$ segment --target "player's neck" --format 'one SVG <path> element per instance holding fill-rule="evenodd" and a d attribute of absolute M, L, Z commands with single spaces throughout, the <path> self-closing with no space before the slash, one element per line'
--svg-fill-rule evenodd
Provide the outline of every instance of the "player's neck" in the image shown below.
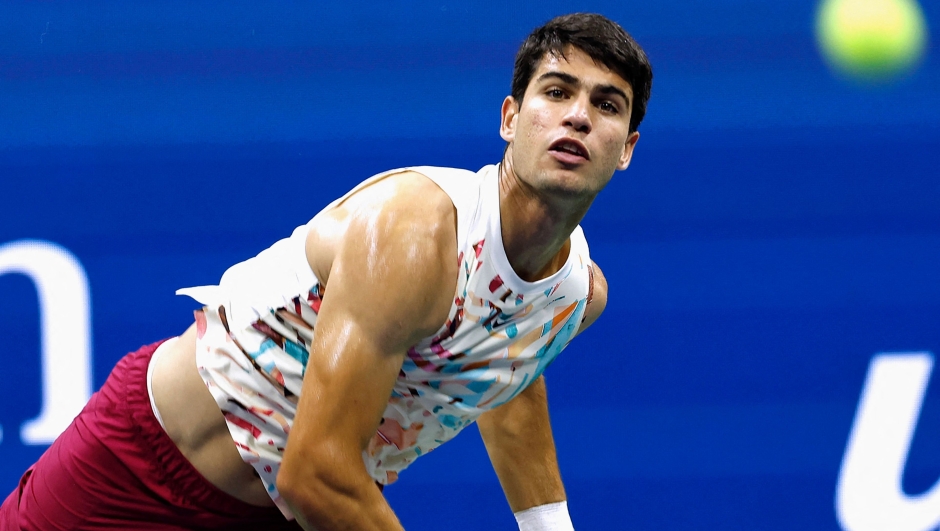
<path fill-rule="evenodd" d="M 511 170 L 501 165 L 499 180 L 499 205 L 503 245 L 508 261 L 518 276 L 525 281 L 534 282 L 550 276 L 563 267 L 570 251 L 570 235 L 586 213 L 592 200 L 583 201 L 575 204 L 557 200 L 539 193 L 516 179 Z"/>

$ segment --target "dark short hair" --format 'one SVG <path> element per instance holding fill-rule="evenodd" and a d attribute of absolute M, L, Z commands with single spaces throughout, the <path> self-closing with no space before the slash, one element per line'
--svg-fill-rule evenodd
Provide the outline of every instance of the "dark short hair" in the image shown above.
<path fill-rule="evenodd" d="M 589 13 L 577 13 L 557 17 L 532 32 L 523 43 L 516 55 L 510 95 L 520 104 L 537 67 L 547 53 L 564 58 L 564 51 L 567 46 L 574 46 L 587 54 L 596 62 L 605 66 L 630 83 L 634 96 L 629 131 L 636 131 L 645 114 L 652 83 L 652 69 L 646 54 L 636 41 L 616 23 L 601 15 Z"/>

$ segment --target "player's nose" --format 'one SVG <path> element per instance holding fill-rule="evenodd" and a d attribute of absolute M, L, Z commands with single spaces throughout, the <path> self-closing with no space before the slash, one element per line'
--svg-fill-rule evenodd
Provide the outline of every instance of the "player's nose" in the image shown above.
<path fill-rule="evenodd" d="M 592 127 L 590 113 L 590 102 L 587 95 L 581 95 L 571 99 L 564 116 L 564 120 L 563 124 L 581 133 L 589 133 Z"/>

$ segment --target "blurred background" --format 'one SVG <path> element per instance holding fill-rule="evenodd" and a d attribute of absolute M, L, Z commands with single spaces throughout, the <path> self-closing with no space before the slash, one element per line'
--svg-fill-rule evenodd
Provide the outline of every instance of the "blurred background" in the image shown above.
<path fill-rule="evenodd" d="M 362 179 L 386 169 L 416 164 L 477 168 L 500 159 L 499 108 L 509 88 L 514 52 L 530 30 L 558 14 L 597 11 L 619 22 L 644 46 L 654 67 L 653 93 L 632 166 L 617 175 L 583 222 L 593 256 L 609 279 L 611 298 L 603 318 L 546 372 L 559 459 L 577 529 L 812 530 L 863 531 L 837 502 L 840 471 L 871 361 L 881 354 L 918 352 L 928 363 L 940 349 L 940 64 L 930 33 L 940 34 L 940 3 L 907 1 L 907 24 L 882 30 L 908 36 L 898 57 L 882 65 L 852 35 L 853 21 L 818 23 L 821 6 L 815 1 L 416 1 L 407 3 L 107 1 L 13 1 L 0 3 L 0 449 L 0 490 L 4 497 L 124 353 L 186 329 L 196 303 L 173 293 L 179 287 L 215 283 L 227 267 L 260 252 Z M 515 524 L 474 427 L 417 463 L 385 492 L 408 531 L 514 529 Z M 915 430 L 893 482 L 854 485 L 877 507 L 879 488 L 904 502 L 927 501 L 940 475 L 940 388 L 929 380 L 924 399 L 896 412 Z M 940 505 L 933 503 L 917 525 L 899 513 L 890 529 L 902 531 L 940 527 Z"/>

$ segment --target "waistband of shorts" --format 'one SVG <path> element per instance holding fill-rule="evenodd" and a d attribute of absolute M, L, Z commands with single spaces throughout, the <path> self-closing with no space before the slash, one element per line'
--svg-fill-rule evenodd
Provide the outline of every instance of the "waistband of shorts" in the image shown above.
<path fill-rule="evenodd" d="M 265 518 L 274 515 L 280 516 L 280 511 L 275 507 L 261 507 L 248 504 L 222 491 L 201 475 L 183 455 L 163 429 L 153 412 L 147 388 L 147 370 L 153 354 L 165 340 L 144 347 L 124 357 L 115 368 L 111 375 L 123 381 L 128 416 L 134 427 L 142 451 L 149 454 L 152 470 L 171 492 L 179 498 L 177 502 L 198 507 L 203 510 L 248 518 Z"/>

